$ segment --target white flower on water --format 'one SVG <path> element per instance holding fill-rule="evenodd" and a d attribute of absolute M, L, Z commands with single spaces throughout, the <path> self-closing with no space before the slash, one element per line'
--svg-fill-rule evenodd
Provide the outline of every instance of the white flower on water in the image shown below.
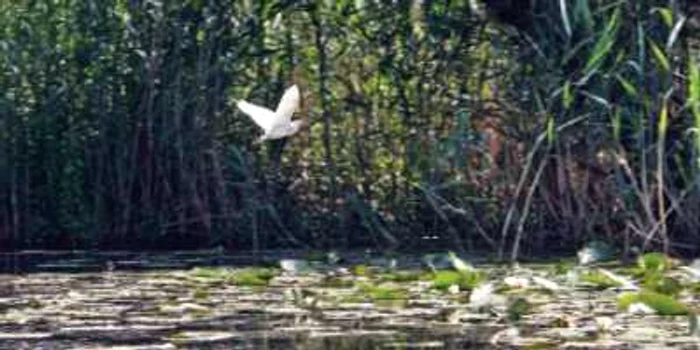
<path fill-rule="evenodd" d="M 510 288 L 525 288 L 529 287 L 531 281 L 527 278 L 514 276 L 504 277 L 503 283 Z"/>
<path fill-rule="evenodd" d="M 642 315 L 651 315 L 656 314 L 656 311 L 642 302 L 637 302 L 633 303 L 628 307 L 627 312 L 631 314 Z"/>
<path fill-rule="evenodd" d="M 594 320 L 597 330 L 601 333 L 607 333 L 611 331 L 613 327 L 614 322 L 612 318 L 610 317 L 604 316 L 600 316 L 602 317 L 595 317 Z"/>
<path fill-rule="evenodd" d="M 308 262 L 304 260 L 292 259 L 282 259 L 279 263 L 281 268 L 284 273 L 293 274 L 306 273 L 310 271 L 311 267 Z"/>
<path fill-rule="evenodd" d="M 237 102 L 237 107 L 243 112 L 251 117 L 255 123 L 263 129 L 264 133 L 260 138 L 259 141 L 278 139 L 294 135 L 298 132 L 303 123 L 299 120 L 292 121 L 291 119 L 294 113 L 298 108 L 300 100 L 300 95 L 299 90 L 295 84 L 285 91 L 275 111 L 241 100 Z"/>
<path fill-rule="evenodd" d="M 448 289 L 448 291 L 449 293 L 455 295 L 453 294 L 458 294 L 460 292 L 460 288 L 459 285 L 455 284 L 452 284 Z"/>
<path fill-rule="evenodd" d="M 470 295 L 469 301 L 469 305 L 476 308 L 480 308 L 492 305 L 494 300 L 494 285 L 491 283 L 484 283 L 474 288 Z"/>

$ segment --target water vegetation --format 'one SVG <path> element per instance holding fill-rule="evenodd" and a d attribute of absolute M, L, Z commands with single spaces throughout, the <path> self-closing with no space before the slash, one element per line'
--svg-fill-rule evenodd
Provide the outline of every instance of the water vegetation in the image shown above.
<path fill-rule="evenodd" d="M 192 276 L 206 281 L 212 283 L 226 283 L 245 286 L 266 286 L 272 278 L 279 274 L 278 269 L 264 268 L 257 268 L 252 267 L 241 269 L 219 268 L 195 268 L 192 272 Z"/>
<path fill-rule="evenodd" d="M 481 264 L 464 259 L 472 268 L 460 271 L 450 264 L 438 271 L 426 266 L 418 270 L 421 256 L 397 256 L 407 268 L 400 266 L 388 270 L 382 258 L 372 260 L 379 265 L 362 264 L 374 274 L 351 274 L 350 269 L 358 259 L 341 253 L 341 258 L 348 263 L 308 262 L 310 270 L 296 271 L 265 267 L 200 267 L 186 270 L 141 272 L 115 269 L 106 278 L 82 277 L 82 273 L 62 274 L 14 275 L 7 281 L 13 286 L 0 301 L 0 321 L 8 325 L 20 325 L 30 332 L 48 332 L 41 320 L 50 315 L 56 317 L 56 342 L 70 339 L 77 344 L 88 339 L 110 339 L 110 344 L 136 344 L 151 338 L 175 344 L 238 344 L 255 341 L 255 335 L 264 329 L 280 341 L 313 339 L 319 334 L 344 334 L 358 341 L 369 334 L 380 342 L 398 341 L 394 333 L 414 334 L 419 328 L 426 338 L 401 340 L 410 344 L 437 341 L 459 342 L 465 330 L 489 339 L 468 339 L 469 344 L 488 345 L 493 338 L 502 346 L 518 347 L 571 344 L 592 347 L 611 341 L 656 347 L 666 344 L 684 344 L 695 339 L 686 335 L 697 334 L 697 281 L 691 272 L 694 264 L 680 261 L 662 269 L 647 263 L 648 273 L 637 274 L 640 264 L 608 263 L 605 267 L 581 265 L 569 267 L 565 273 L 553 273 L 557 262 L 524 263 L 514 268 L 507 265 Z M 124 325 L 89 328 L 90 334 L 75 325 L 95 318 Z M 12 343 L 20 336 L 0 332 L 1 336 Z M 304 261 L 297 257 L 283 258 L 279 261 Z M 651 285 L 648 276 L 662 277 Z M 58 344 L 41 337 L 48 347 Z M 72 291 L 58 293 L 70 284 Z M 37 344 L 26 336 L 21 341 Z M 300 332 L 309 336 L 293 336 Z"/>
<path fill-rule="evenodd" d="M 620 309 L 627 310 L 635 303 L 642 303 L 650 308 L 658 314 L 663 316 L 686 315 L 691 311 L 688 306 L 671 296 L 662 294 L 649 290 L 643 290 L 636 293 L 625 293 L 621 295 L 618 300 L 618 306 Z"/>

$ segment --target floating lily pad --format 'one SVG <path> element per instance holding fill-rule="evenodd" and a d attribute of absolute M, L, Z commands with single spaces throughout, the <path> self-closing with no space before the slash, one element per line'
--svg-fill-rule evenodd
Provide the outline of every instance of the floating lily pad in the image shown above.
<path fill-rule="evenodd" d="M 654 310 L 660 315 L 686 315 L 690 312 L 688 306 L 672 297 L 667 295 L 661 294 L 652 291 L 644 290 L 637 293 L 625 293 L 620 296 L 618 300 L 618 306 L 620 309 L 627 310 L 633 303 L 638 302 L 645 304 Z"/>
<path fill-rule="evenodd" d="M 471 272 L 443 271 L 437 271 L 432 278 L 432 287 L 436 289 L 445 291 L 454 285 L 458 286 L 462 290 L 470 290 L 477 286 L 484 278 L 483 274 L 477 271 Z"/>

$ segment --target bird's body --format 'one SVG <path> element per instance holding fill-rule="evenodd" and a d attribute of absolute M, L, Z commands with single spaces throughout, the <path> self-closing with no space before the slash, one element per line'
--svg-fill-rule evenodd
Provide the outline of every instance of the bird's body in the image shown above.
<path fill-rule="evenodd" d="M 285 125 L 275 125 L 269 130 L 267 130 L 265 134 L 260 137 L 260 141 L 278 139 L 286 137 L 291 136 L 297 133 L 301 126 L 302 126 L 303 122 L 299 120 L 295 120 Z"/>
<path fill-rule="evenodd" d="M 263 129 L 264 133 L 260 138 L 259 141 L 279 139 L 291 136 L 297 133 L 303 124 L 303 122 L 299 120 L 292 121 L 291 118 L 299 106 L 300 96 L 297 86 L 293 85 L 285 91 L 275 111 L 242 100 L 237 102 L 237 107 L 243 112 L 251 117 L 255 123 Z"/>

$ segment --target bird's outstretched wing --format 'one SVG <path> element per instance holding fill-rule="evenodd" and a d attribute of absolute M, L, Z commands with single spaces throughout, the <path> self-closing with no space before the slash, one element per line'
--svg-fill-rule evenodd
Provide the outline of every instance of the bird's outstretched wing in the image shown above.
<path fill-rule="evenodd" d="M 300 99 L 300 95 L 298 87 L 295 84 L 286 90 L 280 101 L 278 105 L 275 113 L 277 116 L 279 123 L 289 124 L 291 122 L 291 118 L 298 107 Z"/>
<path fill-rule="evenodd" d="M 276 113 L 264 107 L 252 104 L 242 100 L 237 102 L 237 106 L 240 110 L 251 117 L 256 124 L 266 131 L 270 130 L 274 124 L 278 123 L 278 117 Z"/>

